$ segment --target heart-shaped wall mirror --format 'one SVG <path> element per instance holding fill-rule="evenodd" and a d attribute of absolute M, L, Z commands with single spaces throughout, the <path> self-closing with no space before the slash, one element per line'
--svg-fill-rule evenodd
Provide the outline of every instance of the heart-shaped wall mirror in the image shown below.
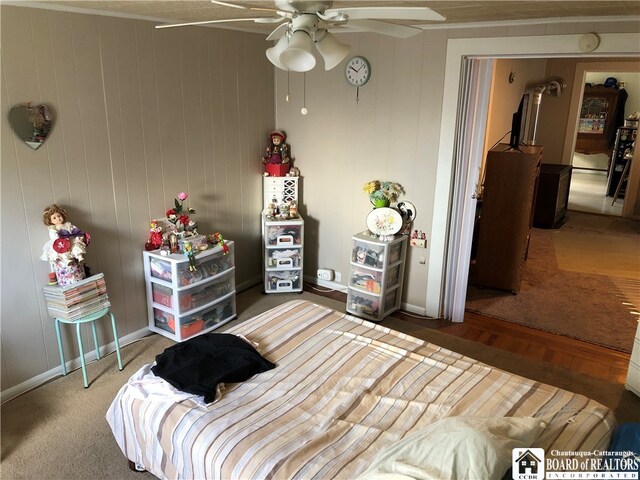
<path fill-rule="evenodd" d="M 53 111 L 50 106 L 43 104 L 33 106 L 29 103 L 14 106 L 9 113 L 9 122 L 16 135 L 30 147 L 35 150 L 42 146 L 48 137 L 53 127 Z"/>

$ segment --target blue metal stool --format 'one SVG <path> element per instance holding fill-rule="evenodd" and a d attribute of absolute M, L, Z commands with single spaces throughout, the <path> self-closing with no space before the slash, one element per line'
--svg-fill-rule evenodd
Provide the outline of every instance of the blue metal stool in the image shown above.
<path fill-rule="evenodd" d="M 82 339 L 80 328 L 81 324 L 91 322 L 93 336 L 97 359 L 101 358 L 99 350 L 95 321 L 103 317 L 108 314 L 111 318 L 111 323 L 113 331 L 119 370 L 122 371 L 123 367 L 121 356 L 114 315 L 110 311 L 108 307 L 92 314 L 73 320 L 59 318 L 55 318 L 55 325 L 63 375 L 67 375 L 66 364 L 64 355 L 60 330 L 60 323 L 75 324 L 81 362 L 84 385 L 85 389 L 89 387 L 87 376 Z"/>

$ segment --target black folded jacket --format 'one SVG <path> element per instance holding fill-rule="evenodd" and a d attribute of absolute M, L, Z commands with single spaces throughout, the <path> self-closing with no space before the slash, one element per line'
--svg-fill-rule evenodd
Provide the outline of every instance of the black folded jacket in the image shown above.
<path fill-rule="evenodd" d="M 203 396 L 206 404 L 215 400 L 216 388 L 219 383 L 235 383 L 244 381 L 256 374 L 272 369 L 277 366 L 264 358 L 252 345 L 235 335 L 220 333 L 208 333 L 191 338 L 168 348 L 162 353 L 156 356 L 156 365 L 151 369 L 154 374 L 162 378 L 179 390 Z"/>

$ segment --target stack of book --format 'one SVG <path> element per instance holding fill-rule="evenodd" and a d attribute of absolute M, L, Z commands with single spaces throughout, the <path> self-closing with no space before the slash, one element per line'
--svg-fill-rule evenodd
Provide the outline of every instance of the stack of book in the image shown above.
<path fill-rule="evenodd" d="M 47 286 L 43 287 L 48 313 L 50 317 L 68 320 L 75 320 L 93 314 L 110 306 L 105 284 L 104 275 L 101 273 L 79 281 L 67 286 Z"/>

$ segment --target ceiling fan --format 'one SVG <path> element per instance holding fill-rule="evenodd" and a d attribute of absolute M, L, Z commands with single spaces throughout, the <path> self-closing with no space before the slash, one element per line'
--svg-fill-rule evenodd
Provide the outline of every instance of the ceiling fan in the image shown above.
<path fill-rule="evenodd" d="M 314 68 L 316 61 L 313 51 L 314 44 L 319 54 L 323 57 L 326 70 L 330 70 L 339 64 L 349 52 L 350 46 L 341 42 L 328 31 L 343 27 L 401 38 L 407 38 L 422 32 L 420 28 L 386 22 L 385 20 L 407 20 L 442 21 L 446 18 L 427 7 L 365 7 L 331 8 L 333 1 L 321 0 L 316 1 L 294 0 L 275 0 L 275 8 L 247 6 L 230 2 L 211 0 L 215 4 L 228 7 L 259 12 L 270 12 L 272 16 L 236 18 L 162 25 L 157 25 L 156 28 L 164 28 L 232 22 L 251 21 L 258 23 L 281 23 L 267 36 L 267 40 L 278 40 L 275 46 L 267 49 L 266 54 L 271 63 L 283 70 L 305 72 Z"/>

